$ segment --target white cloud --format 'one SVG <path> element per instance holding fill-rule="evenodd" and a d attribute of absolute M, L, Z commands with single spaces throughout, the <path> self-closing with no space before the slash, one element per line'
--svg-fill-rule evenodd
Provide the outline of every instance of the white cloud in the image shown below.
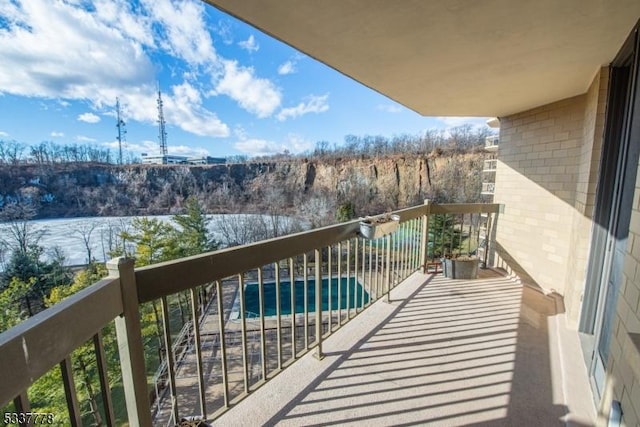
<path fill-rule="evenodd" d="M 93 138 L 82 135 L 77 135 L 76 138 L 77 141 L 84 142 L 97 142 L 97 140 Z"/>
<path fill-rule="evenodd" d="M 82 113 L 84 114 L 80 114 L 77 118 L 78 121 L 82 121 L 88 123 L 97 123 L 101 121 L 100 117 L 92 113 Z"/>
<path fill-rule="evenodd" d="M 223 43 L 230 46 L 233 42 L 233 36 L 231 28 L 233 26 L 229 20 L 219 20 L 217 24 L 213 27 L 212 31 L 214 31 L 220 38 Z"/>
<path fill-rule="evenodd" d="M 64 133 L 63 132 L 53 131 L 50 134 L 50 136 L 55 138 L 64 137 Z"/>
<path fill-rule="evenodd" d="M 215 114 L 204 107 L 203 96 L 226 95 L 238 103 L 240 107 L 262 118 L 272 115 L 280 106 L 282 96 L 278 87 L 268 79 L 257 77 L 254 69 L 217 56 L 209 30 L 230 35 L 231 24 L 221 20 L 215 30 L 205 22 L 205 5 L 200 0 L 142 0 L 136 3 L 119 0 L 73 0 L 65 1 L 35 0 L 17 0 L 9 2 L 0 2 L 0 14 L 4 21 L 0 36 L 0 95 L 7 94 L 56 100 L 64 107 L 71 101 L 87 101 L 98 115 L 112 115 L 116 97 L 120 97 L 125 119 L 151 123 L 156 121 L 156 93 L 157 67 L 151 59 L 159 52 L 171 54 L 185 69 L 177 69 L 186 82 L 194 82 L 206 75 L 215 89 L 194 87 L 187 83 L 179 83 L 166 96 L 166 116 L 169 123 L 197 135 L 224 136 L 229 134 L 228 128 Z"/>
<path fill-rule="evenodd" d="M 252 138 L 236 142 L 234 146 L 237 150 L 243 153 L 247 154 L 251 156 L 258 156 L 269 155 L 283 152 L 282 146 L 272 141 L 265 140 L 261 139 Z"/>
<path fill-rule="evenodd" d="M 254 36 L 250 35 L 248 39 L 244 41 L 238 42 L 238 46 L 250 52 L 250 53 L 255 52 L 259 50 L 259 46 L 255 40 Z"/>
<path fill-rule="evenodd" d="M 160 25 L 154 26 L 163 36 L 160 42 L 162 47 L 166 49 L 175 56 L 184 60 L 193 65 L 212 65 L 217 61 L 217 57 L 210 34 L 204 20 L 204 4 L 200 1 L 188 1 L 174 2 L 170 0 L 142 0 L 150 14 Z"/>
<path fill-rule="evenodd" d="M 266 79 L 256 77 L 253 68 L 239 66 L 237 61 L 224 60 L 224 77 L 217 83 L 216 92 L 227 95 L 236 101 L 244 109 L 256 115 L 260 118 L 264 118 L 270 116 L 280 105 L 282 96 L 279 89 L 270 81 Z"/>
<path fill-rule="evenodd" d="M 281 75 L 285 75 L 292 74 L 296 72 L 296 64 L 293 60 L 289 60 L 279 66 L 277 72 Z"/>
<path fill-rule="evenodd" d="M 287 138 L 286 145 L 291 148 L 288 150 L 295 154 L 301 153 L 314 148 L 315 144 L 299 135 L 290 133 Z"/>
<path fill-rule="evenodd" d="M 329 94 L 326 94 L 322 96 L 310 95 L 307 102 L 302 102 L 294 107 L 284 108 L 278 113 L 277 118 L 280 121 L 284 121 L 290 118 L 295 118 L 310 113 L 319 113 L 329 111 L 329 106 L 327 102 Z"/>
<path fill-rule="evenodd" d="M 390 113 L 399 113 L 403 111 L 403 108 L 398 105 L 394 104 L 382 104 L 377 106 L 377 108 L 382 111 Z"/>
<path fill-rule="evenodd" d="M 289 134 L 285 140 L 281 142 L 276 142 L 258 138 L 243 138 L 234 144 L 234 148 L 241 152 L 250 156 L 261 156 L 282 153 L 286 151 L 296 154 L 309 150 L 313 148 L 313 143 L 296 134 Z"/>
<path fill-rule="evenodd" d="M 8 137 L 9 135 L 9 133 L 2 131 L 0 131 L 0 137 Z"/>
<path fill-rule="evenodd" d="M 190 84 L 186 82 L 172 87 L 173 96 L 167 99 L 165 108 L 166 116 L 168 122 L 179 126 L 184 130 L 202 136 L 227 137 L 230 133 L 229 127 L 218 118 L 216 114 L 206 109 L 202 105 L 202 101 L 200 93 Z"/>
<path fill-rule="evenodd" d="M 0 32 L 0 57 L 4 58 L 0 65 L 0 91 L 17 95 L 42 97 L 46 98 L 85 99 L 98 106 L 112 103 L 110 92 L 133 89 L 142 82 L 152 80 L 154 72 L 151 62 L 138 42 L 128 37 L 126 32 L 109 26 L 97 7 L 95 14 L 71 3 L 30 0 L 19 3 L 12 3 L 3 10 L 9 9 L 10 23 L 4 31 Z"/>

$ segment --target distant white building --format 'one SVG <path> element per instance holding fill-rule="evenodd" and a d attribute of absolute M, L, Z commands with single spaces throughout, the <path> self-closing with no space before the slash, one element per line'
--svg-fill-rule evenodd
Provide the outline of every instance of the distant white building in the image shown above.
<path fill-rule="evenodd" d="M 147 155 L 147 153 L 142 153 L 141 156 L 143 164 L 187 164 L 187 156 L 170 155 Z"/>
<path fill-rule="evenodd" d="M 196 157 L 191 157 L 175 155 L 149 155 L 146 153 L 141 153 L 142 164 L 157 164 L 161 165 L 184 164 L 196 165 L 219 164 L 227 163 L 225 158 L 217 158 L 208 156 Z"/>

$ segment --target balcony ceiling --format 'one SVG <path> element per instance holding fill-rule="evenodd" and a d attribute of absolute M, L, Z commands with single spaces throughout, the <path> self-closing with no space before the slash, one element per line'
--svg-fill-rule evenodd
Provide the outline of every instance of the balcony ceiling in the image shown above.
<path fill-rule="evenodd" d="M 273 36 L 350 77 L 423 115 L 432 116 L 504 116 L 585 92 L 599 67 L 608 64 L 616 54 L 640 15 L 640 0 L 542 0 L 525 2 L 509 0 L 464 1 L 460 0 L 322 0 L 204 0 L 215 6 Z"/>

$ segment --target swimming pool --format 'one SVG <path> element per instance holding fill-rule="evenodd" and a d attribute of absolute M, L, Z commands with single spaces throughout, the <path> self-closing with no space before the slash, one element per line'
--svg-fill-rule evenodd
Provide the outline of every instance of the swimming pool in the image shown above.
<path fill-rule="evenodd" d="M 365 306 L 369 301 L 369 295 L 355 279 L 355 278 L 331 278 L 331 310 L 347 309 L 347 291 L 349 295 L 349 308 L 362 307 L 363 292 Z M 245 285 L 245 308 L 247 312 L 261 314 L 258 283 Z M 276 283 L 264 283 L 264 316 L 276 316 Z M 280 281 L 281 315 L 291 314 L 291 281 Z M 304 313 L 305 304 L 304 293 L 304 280 L 295 280 L 295 313 Z M 309 312 L 315 312 L 315 279 L 309 279 L 307 283 L 307 306 Z M 325 277 L 322 281 L 322 311 L 329 311 L 329 279 Z M 337 297 L 340 291 L 340 298 Z"/>

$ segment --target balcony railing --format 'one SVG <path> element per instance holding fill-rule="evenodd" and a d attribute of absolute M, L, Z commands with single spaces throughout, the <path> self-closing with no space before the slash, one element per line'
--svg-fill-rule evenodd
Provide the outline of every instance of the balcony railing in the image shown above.
<path fill-rule="evenodd" d="M 102 419 L 108 425 L 116 425 L 108 365 L 118 362 L 130 425 L 173 425 L 184 415 L 213 420 L 310 350 L 319 358 L 323 358 L 322 341 L 379 299 L 388 299 L 390 291 L 411 274 L 427 265 L 429 259 L 447 254 L 487 254 L 494 246 L 485 233 L 497 219 L 499 205 L 491 204 L 426 204 L 393 212 L 400 217 L 398 230 L 377 240 L 365 240 L 359 233 L 359 221 L 353 221 L 256 243 L 135 269 L 132 259 L 119 258 L 108 263 L 109 276 L 0 335 L 0 404 L 4 405 L 13 400 L 16 412 L 31 412 L 28 389 L 37 379 L 59 366 L 69 414 L 57 414 L 63 424 L 83 425 L 83 416 L 74 378 L 72 358 L 74 351 L 91 342 L 100 389 L 94 397 L 100 401 Z M 142 325 L 155 311 L 159 339 L 159 366 L 154 375 L 147 375 L 145 358 L 151 357 L 143 342 Z M 102 329 L 115 322 L 119 360 L 106 360 Z M 177 306 L 188 299 L 188 320 L 177 322 Z"/>
<path fill-rule="evenodd" d="M 484 160 L 483 172 L 496 172 L 497 168 L 497 160 L 495 159 Z"/>
<path fill-rule="evenodd" d="M 493 195 L 495 192 L 495 183 L 493 182 L 483 182 L 482 185 L 481 194 L 486 195 Z"/>
<path fill-rule="evenodd" d="M 497 135 L 494 135 L 486 137 L 485 142 L 485 149 L 489 151 L 497 151 L 499 143 L 499 136 Z"/>

